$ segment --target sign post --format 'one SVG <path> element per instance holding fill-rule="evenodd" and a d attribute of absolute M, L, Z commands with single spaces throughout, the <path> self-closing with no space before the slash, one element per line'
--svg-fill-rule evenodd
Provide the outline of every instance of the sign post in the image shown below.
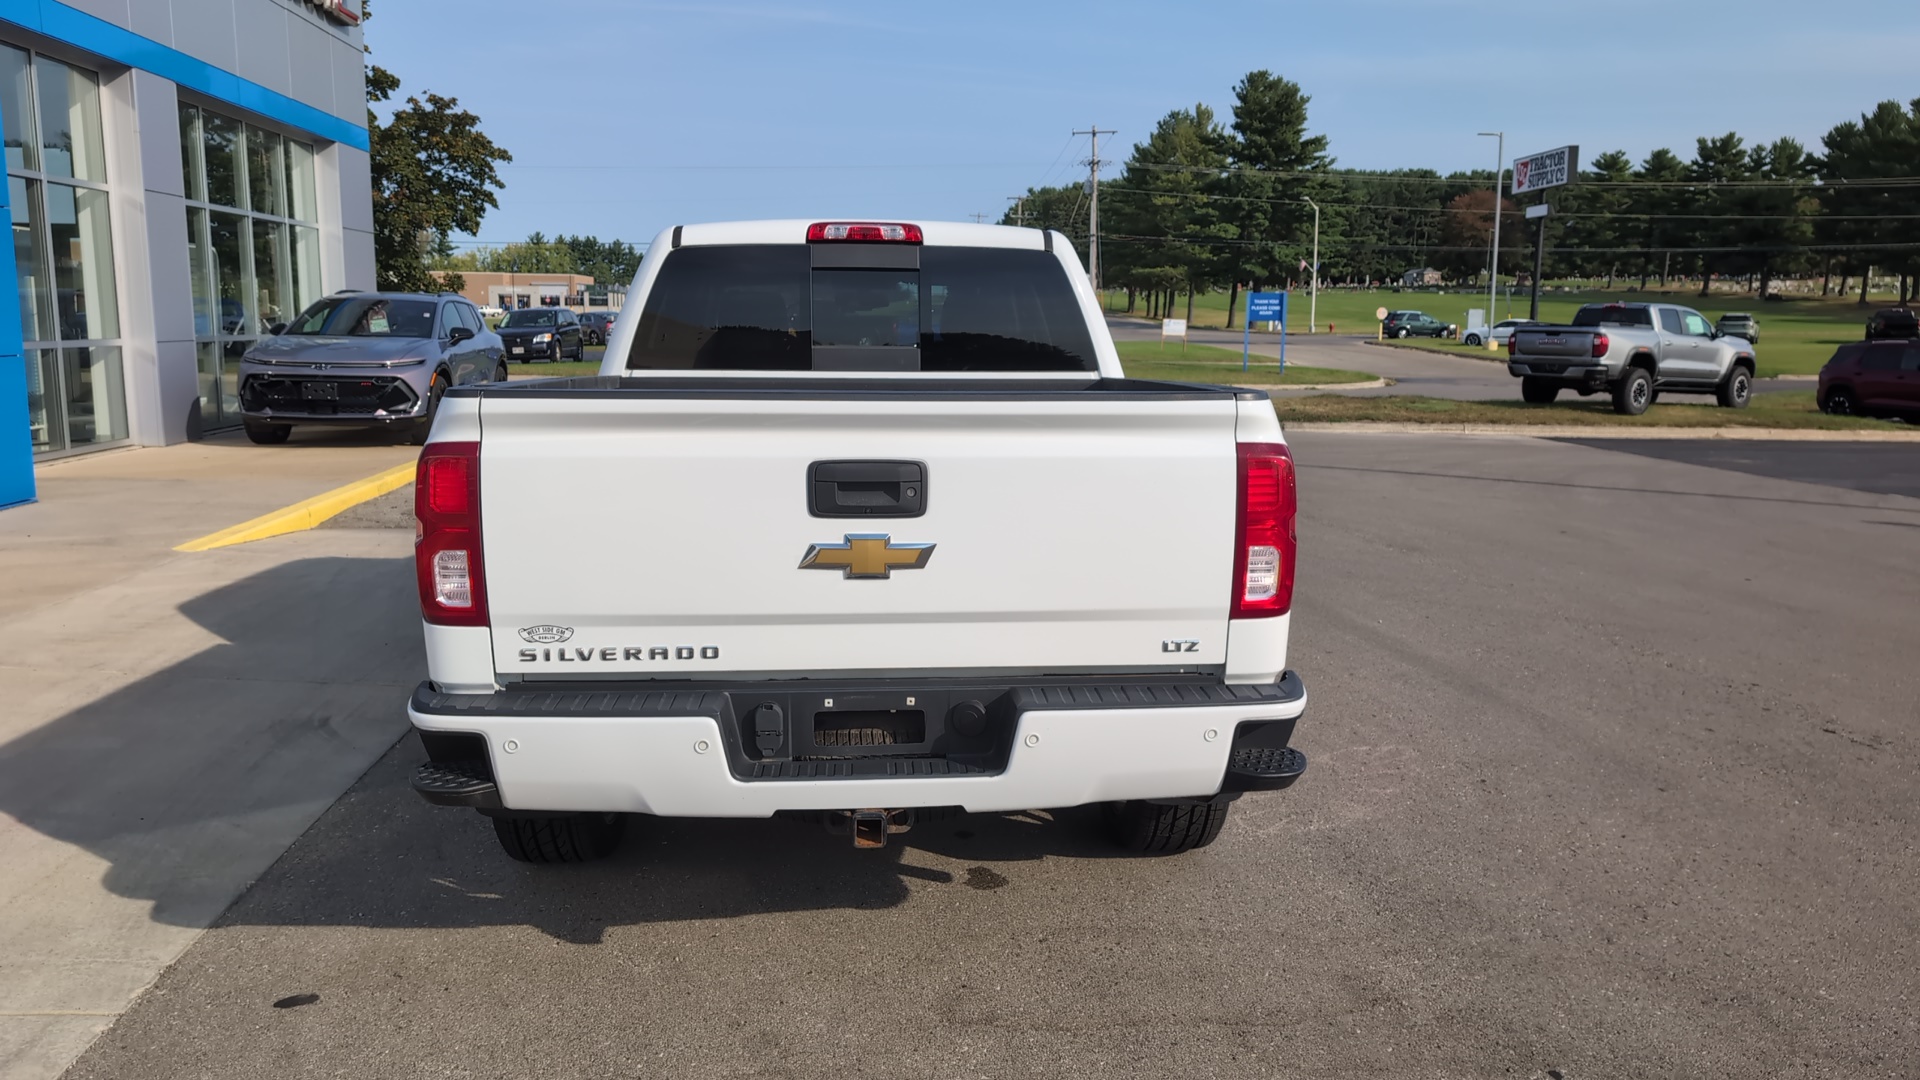
<path fill-rule="evenodd" d="M 1517 195 L 1538 192 L 1576 182 L 1578 178 L 1578 146 L 1569 145 L 1515 160 L 1513 164 L 1512 194 Z M 1536 248 L 1529 318 L 1538 320 L 1538 305 L 1544 261 L 1545 231 L 1550 207 L 1544 202 L 1526 208 L 1526 218 L 1537 221 Z"/>
<path fill-rule="evenodd" d="M 1247 304 L 1246 317 L 1243 324 L 1243 373 L 1250 367 L 1250 328 L 1253 321 L 1279 322 L 1281 326 L 1280 361 L 1282 375 L 1285 368 L 1285 331 L 1287 304 L 1287 292 L 1247 292 Z"/>

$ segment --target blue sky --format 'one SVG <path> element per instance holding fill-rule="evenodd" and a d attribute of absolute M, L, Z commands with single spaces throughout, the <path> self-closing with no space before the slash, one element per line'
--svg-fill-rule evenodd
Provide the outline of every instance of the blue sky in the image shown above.
<path fill-rule="evenodd" d="M 1864 0 L 1815 6 L 1778 0 L 1616 0 L 1602 8 L 1543 0 L 1527 6 L 1445 0 L 1322 0 L 1316 3 L 928 3 L 576 0 L 547 4 L 376 0 L 367 32 L 373 59 L 403 79 L 403 91 L 455 95 L 516 158 L 479 238 L 504 243 L 538 230 L 644 242 L 673 223 L 763 217 L 998 218 L 1010 194 L 1084 176 L 1087 141 L 1069 134 L 1094 124 L 1120 132 L 1102 139 L 1102 156 L 1117 165 L 1167 110 L 1205 101 L 1226 119 L 1234 82 L 1261 66 L 1298 82 L 1311 94 L 1310 128 L 1329 136 L 1339 168 L 1491 168 L 1495 146 L 1475 131 L 1506 130 L 1508 157 L 1576 142 L 1585 156 L 1618 147 L 1638 158 L 1662 145 L 1688 156 L 1696 136 L 1735 130 L 1752 139 L 1792 136 L 1815 148 L 1826 129 L 1885 100 L 1920 98 L 1920 16 L 1911 0 Z"/>

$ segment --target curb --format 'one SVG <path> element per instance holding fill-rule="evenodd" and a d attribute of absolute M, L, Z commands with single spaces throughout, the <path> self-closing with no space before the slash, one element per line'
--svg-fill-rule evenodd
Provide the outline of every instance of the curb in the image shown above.
<path fill-rule="evenodd" d="M 413 481 L 417 463 L 406 463 L 261 516 L 177 546 L 173 550 L 181 552 L 200 552 L 310 529 L 352 507 L 398 489 Z"/>
<path fill-rule="evenodd" d="M 1283 422 L 1283 429 L 1290 431 L 1402 434 L 1501 435 L 1519 437 L 1682 440 L 1767 440 L 1778 441 L 1920 443 L 1920 431 L 1853 431 L 1767 428 L 1647 427 L 1540 425 L 1432 424 L 1370 421 L 1336 422 L 1323 421 Z"/>

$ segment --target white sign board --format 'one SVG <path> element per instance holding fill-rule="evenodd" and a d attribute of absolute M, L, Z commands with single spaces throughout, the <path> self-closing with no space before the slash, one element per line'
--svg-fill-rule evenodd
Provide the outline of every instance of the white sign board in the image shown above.
<path fill-rule="evenodd" d="M 1162 339 L 1172 338 L 1187 339 L 1187 322 L 1183 319 L 1170 319 L 1163 320 L 1162 329 Z"/>
<path fill-rule="evenodd" d="M 1518 195 L 1564 185 L 1577 180 L 1578 146 L 1566 146 L 1515 160 L 1512 164 L 1512 193 Z"/>

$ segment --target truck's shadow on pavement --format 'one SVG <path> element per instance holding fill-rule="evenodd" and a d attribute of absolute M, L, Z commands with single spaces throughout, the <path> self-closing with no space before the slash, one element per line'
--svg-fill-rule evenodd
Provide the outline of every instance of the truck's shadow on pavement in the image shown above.
<path fill-rule="evenodd" d="M 944 870 L 913 866 L 916 849 L 980 863 L 1110 854 L 1091 811 L 960 817 L 920 824 L 881 851 L 860 851 L 816 825 L 786 820 L 632 820 L 620 853 L 586 866 L 530 867 L 512 862 L 499 850 L 488 822 L 473 812 L 427 806 L 409 790 L 408 775 L 425 756 L 406 726 L 403 702 L 424 669 L 410 559 L 314 558 L 285 563 L 187 601 L 179 610 L 224 641 L 0 745 L 0 813 L 108 862 L 102 883 L 115 894 L 151 902 L 153 920 L 193 928 L 212 924 L 450 927 L 526 924 L 566 941 L 593 942 L 607 926 L 796 910 L 888 907 L 907 899 L 910 878 L 947 888 L 992 888 L 1005 877 L 990 868 Z M 229 911 L 229 901 L 259 879 Z"/>

